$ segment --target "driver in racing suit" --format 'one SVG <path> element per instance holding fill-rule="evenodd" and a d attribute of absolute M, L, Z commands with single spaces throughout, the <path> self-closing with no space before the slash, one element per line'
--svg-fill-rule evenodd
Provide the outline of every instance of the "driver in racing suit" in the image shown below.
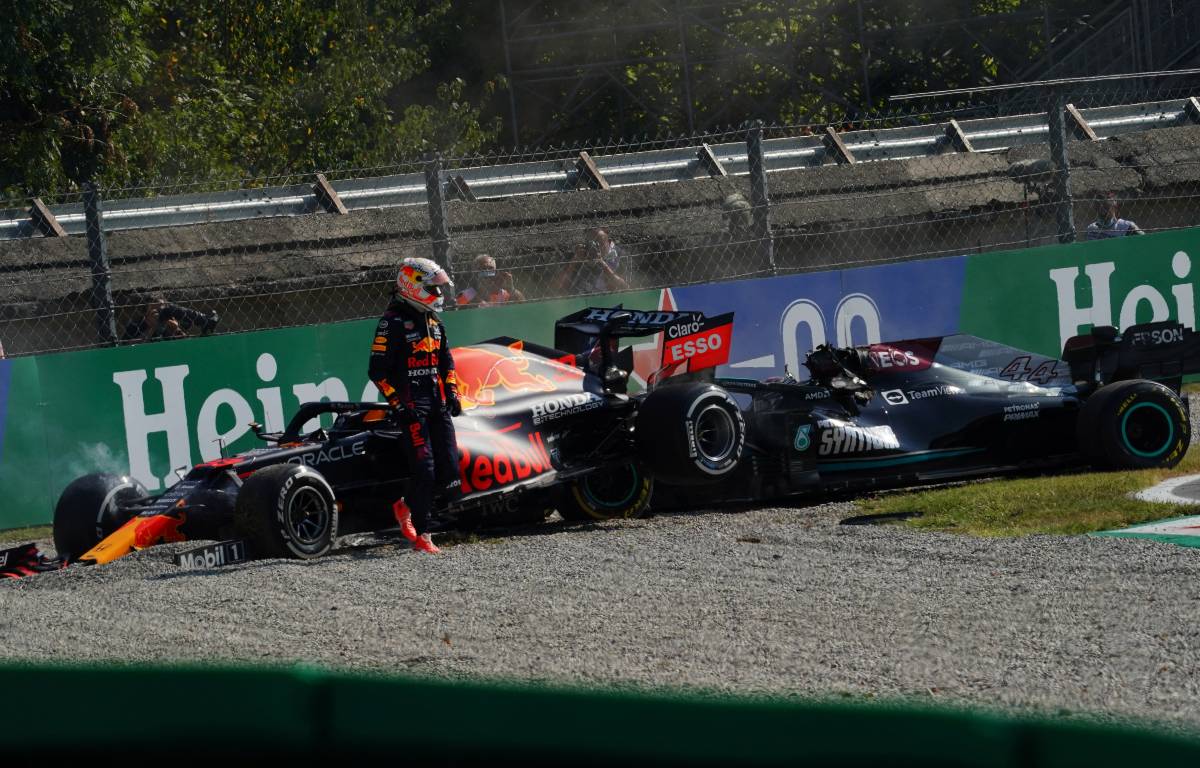
<path fill-rule="evenodd" d="M 454 364 L 444 327 L 436 314 L 443 306 L 444 292 L 453 285 L 440 265 L 426 258 L 407 258 L 401 263 L 392 300 L 376 327 L 367 374 L 403 422 L 412 474 L 406 497 L 392 506 L 401 530 L 417 550 L 434 554 L 439 552 L 428 532 L 429 518 L 439 483 L 449 501 L 461 494 L 456 437 L 451 417 L 461 414 Z"/>

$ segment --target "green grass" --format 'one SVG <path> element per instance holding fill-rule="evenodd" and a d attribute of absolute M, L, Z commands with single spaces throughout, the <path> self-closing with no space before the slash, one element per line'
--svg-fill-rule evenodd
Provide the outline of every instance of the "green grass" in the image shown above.
<path fill-rule="evenodd" d="M 29 527 L 6 530 L 0 530 L 0 543 L 22 543 L 30 541 L 48 539 L 52 538 L 52 530 L 51 526 L 36 526 L 34 527 Z"/>
<path fill-rule="evenodd" d="M 865 514 L 912 514 L 903 524 L 916 528 L 984 536 L 1016 536 L 1034 534 L 1077 534 L 1125 527 L 1138 523 L 1197 513 L 1200 508 L 1143 502 L 1128 498 L 1127 494 L 1153 485 L 1169 477 L 1200 472 L 1200 451 L 1193 451 L 1173 470 L 1150 470 L 1123 472 L 1085 473 L 1044 477 L 994 480 L 941 489 L 891 494 L 863 501 L 859 505 Z"/>

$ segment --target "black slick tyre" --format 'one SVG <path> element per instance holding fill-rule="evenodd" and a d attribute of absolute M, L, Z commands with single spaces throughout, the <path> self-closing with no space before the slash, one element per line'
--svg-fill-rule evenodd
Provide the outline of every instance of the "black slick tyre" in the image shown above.
<path fill-rule="evenodd" d="M 557 507 L 564 519 L 572 521 L 590 521 L 641 517 L 648 509 L 654 485 L 653 478 L 635 463 L 599 470 L 570 482 L 562 491 Z"/>
<path fill-rule="evenodd" d="M 1127 380 L 1104 386 L 1084 403 L 1080 413 L 1077 432 L 1081 452 L 1096 468 L 1121 470 L 1174 467 L 1182 460 L 1190 443 L 1190 422 L 1186 406 L 1173 390 L 1159 383 L 1146 380 Z"/>
<path fill-rule="evenodd" d="M 1101 468 L 1105 466 L 1106 460 L 1099 438 L 1100 426 L 1103 419 L 1098 417 L 1109 408 L 1108 401 L 1118 389 L 1111 385 L 1107 385 L 1097 390 L 1086 400 L 1081 408 L 1077 422 L 1076 434 L 1079 451 L 1087 463 L 1094 467 Z"/>
<path fill-rule="evenodd" d="M 738 404 L 727 391 L 716 385 L 699 383 L 664 386 L 653 391 L 640 403 L 635 426 L 635 437 L 640 461 L 657 479 L 674 484 L 686 485 L 716 482 L 735 470 L 743 454 L 745 439 L 745 423 Z"/>
<path fill-rule="evenodd" d="M 146 497 L 148 493 L 142 484 L 131 477 L 100 473 L 94 473 L 77 478 L 65 488 L 56 505 L 53 521 L 53 538 L 57 554 L 73 562 L 128 521 L 133 514 L 121 511 L 121 506 Z"/>
<path fill-rule="evenodd" d="M 239 492 L 234 511 L 234 522 L 237 532 L 248 541 L 255 557 L 313 559 L 326 554 L 332 547 L 338 528 L 338 510 L 333 491 L 323 476 L 312 468 L 290 463 L 265 468 L 254 473 L 245 481 Z"/>

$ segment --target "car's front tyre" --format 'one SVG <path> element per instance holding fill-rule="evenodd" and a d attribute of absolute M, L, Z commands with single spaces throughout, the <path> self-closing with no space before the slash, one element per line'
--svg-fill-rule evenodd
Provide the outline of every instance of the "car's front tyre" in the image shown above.
<path fill-rule="evenodd" d="M 53 522 L 53 538 L 57 554 L 73 562 L 123 525 L 133 516 L 122 510 L 122 506 L 149 496 L 143 484 L 130 477 L 103 473 L 92 473 L 76 479 L 65 488 L 56 505 Z"/>
<path fill-rule="evenodd" d="M 330 550 L 337 535 L 339 513 L 332 489 L 320 473 L 309 467 L 291 463 L 267 467 L 252 474 L 240 488 L 234 511 L 234 522 L 237 532 L 249 542 L 255 556 L 270 558 L 286 557 L 308 559 L 320 557 Z"/>

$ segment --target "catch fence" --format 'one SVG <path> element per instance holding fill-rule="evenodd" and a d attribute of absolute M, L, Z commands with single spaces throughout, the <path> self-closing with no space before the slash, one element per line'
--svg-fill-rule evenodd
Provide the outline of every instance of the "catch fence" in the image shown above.
<path fill-rule="evenodd" d="M 401 257 L 430 256 L 451 270 L 461 302 L 448 311 L 468 311 L 482 301 L 529 300 L 737 279 L 1078 240 L 1115 233 L 1112 226 L 1088 229 L 1111 209 L 1144 233 L 1197 225 L 1200 184 L 1200 104 L 1188 84 L 1165 88 L 1125 83 L 1119 92 L 1109 86 L 1052 93 L 1049 110 L 1008 113 L 996 106 L 964 105 L 887 115 L 846 125 L 747 126 L 737 130 L 656 141 L 617 142 L 475 158 L 432 158 L 383 169 L 359 169 L 300 177 L 109 190 L 87 188 L 80 194 L 15 201 L 0 216 L 0 343 L 16 355 L 366 318 L 381 312 Z"/>

